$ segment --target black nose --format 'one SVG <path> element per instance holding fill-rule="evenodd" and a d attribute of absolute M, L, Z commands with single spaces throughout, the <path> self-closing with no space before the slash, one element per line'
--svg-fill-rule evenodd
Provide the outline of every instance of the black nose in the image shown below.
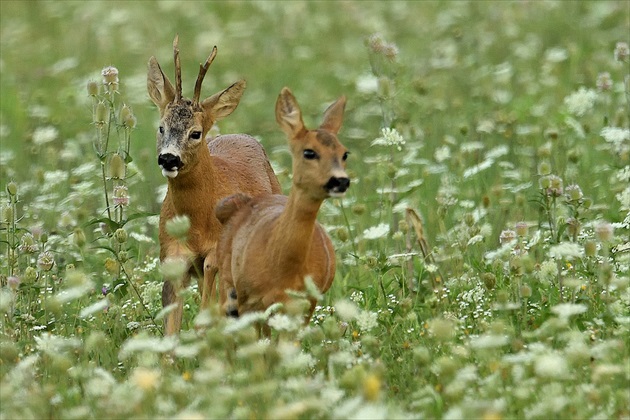
<path fill-rule="evenodd" d="M 327 190 L 335 192 L 345 192 L 348 188 L 350 184 L 349 178 L 345 177 L 340 178 L 336 177 L 331 177 L 325 186 Z"/>
<path fill-rule="evenodd" d="M 164 154 L 160 154 L 158 157 L 158 165 L 164 169 L 168 171 L 174 170 L 176 168 L 180 170 L 182 166 L 182 162 L 179 156 L 168 153 Z"/>

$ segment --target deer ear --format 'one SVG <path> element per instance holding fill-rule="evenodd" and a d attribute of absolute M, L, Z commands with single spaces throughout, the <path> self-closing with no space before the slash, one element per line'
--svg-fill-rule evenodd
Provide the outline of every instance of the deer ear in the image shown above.
<path fill-rule="evenodd" d="M 158 107 L 162 114 L 167 104 L 173 100 L 175 96 L 175 91 L 172 84 L 162 71 L 155 57 L 152 56 L 149 61 L 148 65 L 147 80 L 147 88 L 149 95 L 152 100 Z"/>
<path fill-rule="evenodd" d="M 301 110 L 295 98 L 290 90 L 286 87 L 284 87 L 278 97 L 275 110 L 276 118 L 277 122 L 290 139 L 297 137 L 302 132 L 306 130 L 303 123 Z"/>
<path fill-rule="evenodd" d="M 340 98 L 328 107 L 324 113 L 323 123 L 320 125 L 320 129 L 328 130 L 336 134 L 340 129 L 342 125 L 344 112 L 346 103 L 346 96 L 341 96 Z"/>
<path fill-rule="evenodd" d="M 236 109 L 244 92 L 246 85 L 245 80 L 240 80 L 224 90 L 213 95 L 202 102 L 201 105 L 207 117 L 214 122 L 215 122 L 229 115 Z"/>

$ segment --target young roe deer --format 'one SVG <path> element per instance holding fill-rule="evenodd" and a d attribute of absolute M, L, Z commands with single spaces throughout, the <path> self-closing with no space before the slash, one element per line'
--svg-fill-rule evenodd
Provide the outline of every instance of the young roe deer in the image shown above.
<path fill-rule="evenodd" d="M 161 208 L 159 227 L 160 259 L 181 258 L 187 262 L 187 269 L 181 281 L 174 282 L 164 281 L 162 296 L 163 307 L 177 302 L 177 307 L 167 315 L 165 322 L 165 334 L 176 334 L 181 328 L 183 304 L 178 292 L 189 284 L 191 275 L 203 273 L 203 279 L 198 278 L 199 290 L 202 296 L 202 307 L 206 307 L 214 293 L 214 279 L 217 271 L 216 246 L 223 226 L 215 217 L 215 205 L 221 198 L 240 192 L 253 195 L 280 193 L 281 189 L 263 148 L 253 137 L 244 134 L 222 135 L 206 140 L 206 135 L 215 122 L 231 114 L 237 106 L 245 88 L 245 81 L 241 80 L 204 100 L 200 100 L 201 86 L 205 75 L 216 54 L 216 46 L 200 70 L 196 81 L 193 100 L 182 98 L 181 71 L 177 36 L 173 42 L 176 82 L 174 87 L 162 71 L 155 57 L 151 57 L 148 64 L 147 85 L 149 96 L 159 109 L 160 119 L 157 135 L 158 164 L 168 180 L 168 189 Z M 190 221 L 190 227 L 185 244 L 167 234 L 166 222 L 177 215 L 187 215 Z"/>
<path fill-rule="evenodd" d="M 275 111 L 277 121 L 288 137 L 293 161 L 293 181 L 289 196 L 279 195 L 266 195 L 251 198 L 241 193 L 221 200 L 216 209 L 217 216 L 225 225 L 218 247 L 220 304 L 227 314 L 237 316 L 250 311 L 262 311 L 274 303 L 288 301 L 287 289 L 305 290 L 305 276 L 309 276 L 322 293 L 330 288 L 336 271 L 335 254 L 331 240 L 323 228 L 315 221 L 324 198 L 343 196 L 350 184 L 345 168 L 348 152 L 338 139 L 337 134 L 341 126 L 346 100 L 343 95 L 325 111 L 323 122 L 317 130 L 309 130 L 305 128 L 299 106 L 291 91 L 285 86 L 278 97 Z M 306 320 L 311 318 L 315 306 L 315 300 L 311 298 L 311 307 Z"/>

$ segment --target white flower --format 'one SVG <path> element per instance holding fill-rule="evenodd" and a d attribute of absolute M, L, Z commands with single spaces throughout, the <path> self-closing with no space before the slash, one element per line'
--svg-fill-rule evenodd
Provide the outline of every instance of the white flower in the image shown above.
<path fill-rule="evenodd" d="M 568 366 L 565 358 L 557 354 L 544 354 L 536 358 L 534 368 L 536 375 L 540 377 L 553 378 L 557 379 L 566 376 L 568 370 Z"/>
<path fill-rule="evenodd" d="M 284 314 L 278 313 L 280 314 L 275 314 L 268 319 L 268 325 L 272 328 L 278 331 L 294 331 L 298 330 L 301 324 L 301 321 L 293 317 Z"/>
<path fill-rule="evenodd" d="M 568 318 L 574 315 L 578 315 L 587 311 L 587 306 L 580 304 L 566 303 L 558 304 L 551 308 L 551 311 L 556 314 L 561 318 Z"/>
<path fill-rule="evenodd" d="M 406 144 L 404 139 L 396 129 L 388 128 L 381 128 L 382 136 L 374 140 L 371 144 L 372 146 L 377 145 L 395 146 L 399 151 L 402 150 L 402 145 Z"/>
<path fill-rule="evenodd" d="M 540 264 L 540 268 L 538 272 L 538 278 L 541 282 L 548 283 L 552 282 L 556 278 L 558 274 L 558 270 L 557 263 L 552 260 L 547 260 Z"/>
<path fill-rule="evenodd" d="M 50 334 L 51 333 L 43 333 L 43 334 L 34 338 L 37 344 L 38 350 L 49 355 L 54 356 L 69 349 L 80 347 L 81 341 L 76 338 L 67 338 Z"/>
<path fill-rule="evenodd" d="M 626 128 L 612 127 L 605 127 L 600 131 L 600 135 L 604 138 L 606 142 L 611 143 L 615 150 L 620 151 L 624 146 L 624 142 L 630 141 L 630 129 Z"/>
<path fill-rule="evenodd" d="M 366 311 L 361 311 L 361 313 L 356 317 L 356 321 L 358 326 L 361 331 L 368 332 L 374 328 L 378 325 L 377 318 L 378 314 L 374 312 Z"/>
<path fill-rule="evenodd" d="M 568 58 L 568 53 L 566 49 L 559 47 L 554 47 L 545 51 L 545 60 L 551 62 L 556 63 L 564 61 Z"/>
<path fill-rule="evenodd" d="M 577 91 L 564 98 L 564 102 L 567 107 L 569 113 L 579 117 L 583 116 L 593 108 L 598 95 L 596 91 L 592 89 L 587 89 L 583 86 Z"/>
<path fill-rule="evenodd" d="M 549 249 L 549 254 L 552 258 L 557 259 L 562 259 L 571 260 L 575 258 L 581 258 L 583 251 L 583 247 L 576 243 L 568 242 L 564 242 L 553 246 Z"/>
<path fill-rule="evenodd" d="M 363 238 L 368 240 L 377 239 L 384 237 L 389 233 L 389 225 L 385 223 L 379 224 L 379 225 L 371 227 L 367 229 L 363 232 Z"/>
<path fill-rule="evenodd" d="M 365 74 L 358 77 L 356 81 L 356 88 L 358 92 L 363 93 L 375 93 L 378 89 L 378 78 L 371 74 Z"/>
<path fill-rule="evenodd" d="M 34 144 L 38 145 L 42 145 L 54 141 L 58 136 L 58 131 L 55 127 L 51 126 L 44 127 L 37 127 L 33 133 L 32 137 Z"/>
<path fill-rule="evenodd" d="M 451 153 L 450 148 L 446 145 L 444 145 L 435 150 L 434 157 L 437 162 L 442 162 L 450 158 L 451 157 Z"/>
<path fill-rule="evenodd" d="M 470 345 L 474 349 L 484 349 L 501 347 L 509 344 L 510 340 L 509 336 L 505 335 L 489 334 L 471 338 Z"/>
<path fill-rule="evenodd" d="M 359 314 L 359 310 L 357 306 L 352 302 L 348 300 L 342 299 L 344 300 L 337 301 L 334 306 L 335 310 L 335 314 L 337 314 L 341 320 L 346 321 L 350 321 L 356 318 Z"/>

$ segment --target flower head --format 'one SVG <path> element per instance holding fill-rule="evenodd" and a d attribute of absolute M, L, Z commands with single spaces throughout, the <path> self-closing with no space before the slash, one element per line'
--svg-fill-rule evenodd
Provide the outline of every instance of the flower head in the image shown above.
<path fill-rule="evenodd" d="M 374 140 L 371 145 L 379 145 L 394 146 L 400 151 L 405 143 L 404 139 L 396 129 L 390 128 L 381 128 L 382 136 Z"/>
<path fill-rule="evenodd" d="M 601 72 L 603 73 L 599 73 L 597 78 L 596 85 L 599 91 L 607 91 L 611 89 L 613 84 L 611 76 L 609 72 Z"/>
<path fill-rule="evenodd" d="M 585 87 L 581 87 L 578 91 L 571 94 L 563 99 L 569 113 L 579 117 L 583 116 L 593 109 L 597 96 L 597 91 L 590 89 L 586 89 Z"/>

